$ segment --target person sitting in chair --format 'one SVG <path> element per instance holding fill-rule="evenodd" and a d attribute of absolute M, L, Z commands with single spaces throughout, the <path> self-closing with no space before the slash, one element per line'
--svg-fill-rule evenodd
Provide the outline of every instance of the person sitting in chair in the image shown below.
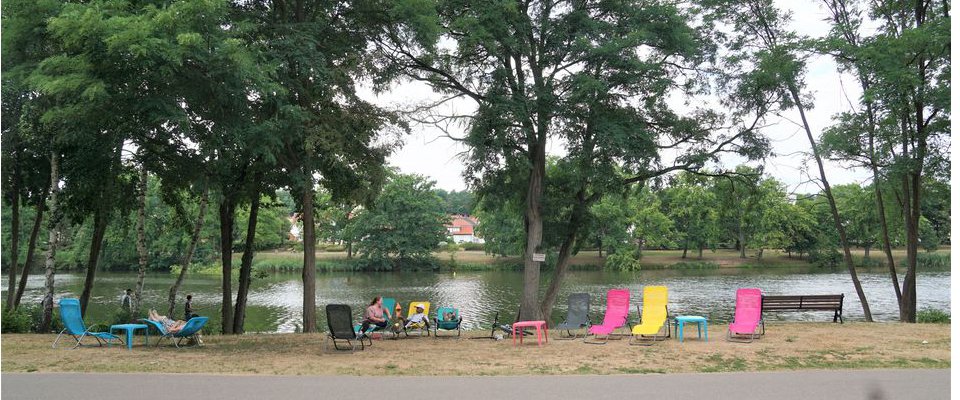
<path fill-rule="evenodd" d="M 364 318 L 361 325 L 360 333 L 361 335 L 365 334 L 368 328 L 372 325 L 376 326 L 381 329 L 386 327 L 388 322 L 389 312 L 383 308 L 382 300 L 381 296 L 376 296 L 366 309 L 364 314 Z M 385 315 L 385 311 L 386 311 L 386 318 Z"/>
<path fill-rule="evenodd" d="M 415 328 L 420 328 L 429 329 L 429 321 L 427 316 L 424 312 L 424 306 L 421 304 L 417 304 L 415 308 L 416 312 L 405 320 L 404 329 Z"/>
<path fill-rule="evenodd" d="M 151 309 L 148 314 L 148 318 L 153 321 L 158 322 L 162 325 L 167 333 L 172 334 L 180 331 L 184 326 L 186 322 L 182 320 L 173 320 L 167 317 L 168 316 L 159 315 L 155 309 Z"/>

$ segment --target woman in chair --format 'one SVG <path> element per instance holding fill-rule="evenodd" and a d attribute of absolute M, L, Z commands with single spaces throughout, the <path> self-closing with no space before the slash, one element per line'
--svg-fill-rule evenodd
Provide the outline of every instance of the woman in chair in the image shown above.
<path fill-rule="evenodd" d="M 165 331 L 170 334 L 178 332 L 183 328 L 186 322 L 182 320 L 173 320 L 167 317 L 168 316 L 159 315 L 155 309 L 151 309 L 148 314 L 148 318 L 153 321 L 160 323 L 164 328 Z"/>
<path fill-rule="evenodd" d="M 385 315 L 385 310 L 383 307 L 381 296 L 376 296 L 366 309 L 364 314 L 364 318 L 361 325 L 360 334 L 365 334 L 368 328 L 372 325 L 382 329 L 387 326 L 389 315 L 389 311 L 386 311 L 386 318 Z"/>

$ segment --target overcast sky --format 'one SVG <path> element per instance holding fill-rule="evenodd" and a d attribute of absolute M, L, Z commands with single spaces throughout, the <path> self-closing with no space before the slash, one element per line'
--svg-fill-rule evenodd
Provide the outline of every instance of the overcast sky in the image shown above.
<path fill-rule="evenodd" d="M 436 181 L 437 187 L 449 190 L 463 190 L 467 188 L 462 176 L 465 167 L 458 155 L 465 150 L 463 146 L 443 136 L 441 131 L 434 127 L 415 124 L 412 134 L 403 138 L 404 146 L 390 156 L 388 162 L 403 172 L 424 175 Z M 815 163 L 809 159 L 809 143 L 802 129 L 791 121 L 799 121 L 799 114 L 794 110 L 788 110 L 783 115 L 785 119 L 777 118 L 771 119 L 775 124 L 765 129 L 764 133 L 770 138 L 775 155 L 764 163 L 766 172 L 785 183 L 789 192 L 810 193 L 819 191 L 819 185 L 810 182 L 812 176 L 817 176 Z M 831 119 L 836 113 L 849 111 L 851 102 L 856 105 L 860 95 L 858 84 L 848 76 L 844 77 L 837 72 L 835 63 L 829 57 L 816 57 L 809 60 L 806 76 L 807 90 L 815 97 L 815 108 L 807 114 L 815 135 L 832 124 Z M 781 8 L 789 9 L 793 14 L 792 29 L 802 34 L 819 37 L 829 30 L 826 10 L 816 1 L 779 1 Z M 374 102 L 389 107 L 400 107 L 437 98 L 426 85 L 415 83 L 405 83 L 396 86 L 390 91 L 376 97 Z M 832 185 L 869 182 L 869 175 L 867 171 L 830 163 L 827 167 L 827 176 Z M 446 107 L 444 111 L 468 112 L 472 110 L 471 102 L 462 101 Z M 463 127 L 448 127 L 448 131 L 455 135 L 462 134 Z M 548 148 L 548 152 L 559 154 L 563 149 Z M 730 168 L 736 164 L 737 160 L 730 160 Z"/>

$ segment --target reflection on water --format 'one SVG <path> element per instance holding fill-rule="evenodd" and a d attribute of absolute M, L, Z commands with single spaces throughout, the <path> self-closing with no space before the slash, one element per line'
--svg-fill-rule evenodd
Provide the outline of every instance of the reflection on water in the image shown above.
<path fill-rule="evenodd" d="M 848 274 L 843 270 L 771 269 L 670 270 L 631 272 L 599 271 L 571 271 L 566 281 L 553 314 L 553 320 L 562 319 L 566 312 L 565 299 L 569 293 L 584 292 L 593 295 L 591 313 L 593 321 L 602 319 L 605 290 L 618 287 L 631 289 L 633 310 L 641 303 L 643 285 L 666 285 L 670 290 L 670 313 L 705 315 L 719 322 L 732 318 L 735 290 L 741 287 L 759 287 L 767 294 L 845 294 L 844 315 L 847 320 L 862 319 L 862 311 Z M 358 318 L 364 306 L 376 295 L 396 298 L 405 306 L 412 301 L 430 301 L 435 307 L 450 306 L 460 308 L 466 329 L 488 327 L 496 312 L 501 312 L 501 320 L 512 319 L 517 313 L 522 277 L 520 272 L 510 271 L 475 272 L 321 273 L 317 275 L 317 298 L 319 326 L 325 331 L 323 305 L 331 303 L 350 304 Z M 252 282 L 245 327 L 248 332 L 292 332 L 302 325 L 302 285 L 299 272 L 270 275 Z M 89 322 L 105 321 L 119 307 L 123 289 L 135 286 L 136 273 L 98 273 L 88 317 Z M 897 320 L 898 314 L 889 276 L 882 271 L 868 271 L 860 274 L 875 320 Z M 219 276 L 189 276 L 181 294 L 193 293 L 196 312 L 211 317 L 212 323 L 219 325 L 221 293 Z M 950 310 L 950 271 L 922 271 L 918 277 L 918 306 Z M 147 276 L 144 291 L 145 307 L 166 311 L 166 294 L 175 277 L 169 274 L 152 274 Z M 59 274 L 57 278 L 57 297 L 77 297 L 82 290 L 82 274 Z M 29 278 L 23 304 L 38 304 L 42 298 L 43 275 L 34 275 Z M 770 314 L 766 318 L 829 321 L 832 316 L 827 312 Z M 183 309 L 180 303 L 174 316 L 180 318 Z M 7 286 L 5 277 L 0 285 Z"/>

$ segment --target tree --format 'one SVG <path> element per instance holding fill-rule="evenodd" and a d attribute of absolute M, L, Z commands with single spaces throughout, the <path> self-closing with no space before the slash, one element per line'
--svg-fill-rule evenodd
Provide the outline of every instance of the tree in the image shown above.
<path fill-rule="evenodd" d="M 372 10 L 364 9 L 366 2 L 265 1 L 236 3 L 237 19 L 254 23 L 249 45 L 261 49 L 265 66 L 277 66 L 269 71 L 270 78 L 280 87 L 264 93 L 254 106 L 269 135 L 277 140 L 274 155 L 286 178 L 299 208 L 303 227 L 304 256 L 302 274 L 303 290 L 304 333 L 316 330 L 315 247 L 316 243 L 315 196 L 317 184 L 329 191 L 335 201 L 346 203 L 366 203 L 382 184 L 385 175 L 383 165 L 392 143 L 378 143 L 381 129 L 400 125 L 393 115 L 357 97 L 354 79 L 368 67 L 366 17 Z M 377 77 L 378 84 L 388 82 Z"/>
<path fill-rule="evenodd" d="M 682 242 L 683 253 L 682 258 L 686 258 L 688 249 L 691 245 L 698 250 L 698 257 L 702 258 L 703 249 L 709 247 L 714 249 L 719 231 L 716 196 L 707 189 L 705 180 L 688 173 L 678 176 L 666 191 L 664 204 L 668 214 L 675 222 L 678 235 L 678 240 Z"/>
<path fill-rule="evenodd" d="M 872 188 L 864 188 L 856 184 L 836 186 L 834 192 L 840 214 L 843 217 L 851 244 L 864 248 L 864 259 L 869 259 L 871 249 L 880 240 L 879 227 L 880 222 L 876 200 L 873 193 L 866 191 Z"/>
<path fill-rule="evenodd" d="M 698 110 L 680 118 L 664 101 L 669 91 L 691 94 L 705 87 L 698 87 L 699 64 L 711 58 L 712 45 L 705 34 L 685 23 L 694 18 L 672 4 L 646 4 L 594 2 L 536 2 L 512 1 L 476 4 L 455 0 L 432 3 L 409 1 L 391 3 L 376 42 L 384 59 L 392 60 L 387 67 L 412 79 L 426 82 L 446 97 L 432 106 L 460 97 L 474 102 L 477 110 L 467 116 L 469 130 L 463 141 L 469 146 L 467 174 L 473 188 L 482 193 L 511 182 L 522 188 L 516 197 L 522 202 L 525 239 L 523 285 L 520 309 L 522 319 L 543 320 L 544 310 L 550 310 L 569 261 L 583 233 L 590 206 L 608 192 L 679 169 L 699 169 L 752 130 L 739 127 L 741 114 L 727 122 L 730 135 L 717 139 L 721 117 L 715 112 Z M 573 165 L 564 224 L 557 265 L 543 302 L 539 302 L 540 266 L 532 254 L 546 252 L 545 231 L 546 148 L 550 139 L 560 139 L 569 151 L 564 161 Z M 661 162 L 658 152 L 667 148 L 680 150 L 675 164 Z M 437 121 L 449 121 L 451 116 L 435 116 Z M 615 167 L 623 167 L 624 180 Z"/>
<path fill-rule="evenodd" d="M 754 209 L 751 214 L 755 220 L 751 222 L 753 227 L 748 244 L 758 249 L 757 258 L 762 258 L 764 248 L 785 248 L 789 242 L 787 234 L 790 223 L 787 219 L 789 211 L 789 205 L 786 193 L 781 183 L 770 177 L 759 182 L 753 195 L 756 199 L 753 205 Z"/>
<path fill-rule="evenodd" d="M 471 215 L 473 212 L 475 200 L 473 194 L 469 191 L 448 191 L 441 189 L 437 189 L 437 194 L 440 196 L 444 203 L 444 209 L 448 214 Z"/>
<path fill-rule="evenodd" d="M 833 20 L 832 34 L 821 48 L 834 55 L 842 69 L 853 72 L 863 90 L 859 110 L 841 115 L 834 133 L 837 138 L 829 142 L 839 154 L 862 164 L 865 158 L 873 173 L 874 186 L 887 258 L 893 284 L 898 285 L 889 242 L 893 240 L 889 232 L 881 188 L 888 184 L 895 187 L 894 194 L 901 208 L 900 217 L 903 221 L 907 254 L 907 270 L 904 276 L 902 289 L 897 287 L 901 321 L 914 323 L 916 312 L 916 255 L 920 240 L 920 226 L 925 178 L 946 174 L 949 163 L 944 138 L 949 137 L 950 67 L 949 4 L 926 1 L 908 2 L 886 1 L 869 2 L 832 0 L 825 1 Z M 862 38 L 863 26 L 873 22 L 879 27 L 869 36 Z"/>
<path fill-rule="evenodd" d="M 448 221 L 442 200 L 433 189 L 434 183 L 420 176 L 399 174 L 392 176 L 380 194 L 369 208 L 360 210 L 350 222 L 349 232 L 357 244 L 358 253 L 374 267 L 381 268 L 388 266 L 396 270 L 399 265 L 423 264 L 432 258 L 432 252 L 445 240 L 447 232 L 443 225 Z"/>
<path fill-rule="evenodd" d="M 746 250 L 751 228 L 748 221 L 758 219 L 754 216 L 758 210 L 756 206 L 757 196 L 757 187 L 761 178 L 762 171 L 758 168 L 753 168 L 743 165 L 736 167 L 734 176 L 723 176 L 713 179 L 711 190 L 718 199 L 718 221 L 720 225 L 721 235 L 732 237 L 736 248 L 740 254 L 740 258 L 746 258 Z"/>
<path fill-rule="evenodd" d="M 515 201 L 502 202 L 487 198 L 480 201 L 475 209 L 475 214 L 478 218 L 479 224 L 476 228 L 477 234 L 484 238 L 484 249 L 486 253 L 503 257 L 521 255 L 523 251 L 524 234 L 522 220 L 522 205 Z"/>
<path fill-rule="evenodd" d="M 830 208 L 835 227 L 838 232 L 845 262 L 861 303 L 867 321 L 872 323 L 872 317 L 866 297 L 861 285 L 851 256 L 848 242 L 830 185 L 827 179 L 821 154 L 822 150 L 814 137 L 812 128 L 806 116 L 806 110 L 810 106 L 802 101 L 804 58 L 802 54 L 804 47 L 795 33 L 783 29 L 789 17 L 776 8 L 770 0 L 733 1 L 720 0 L 707 2 L 707 6 L 714 10 L 718 18 L 730 24 L 737 33 L 733 40 L 737 43 L 734 47 L 742 50 L 730 58 L 732 62 L 741 63 L 748 58 L 756 67 L 754 78 L 762 85 L 758 88 L 774 99 L 775 104 L 783 110 L 795 108 L 799 114 L 802 127 L 810 143 L 812 156 L 818 167 L 819 179 Z"/>

